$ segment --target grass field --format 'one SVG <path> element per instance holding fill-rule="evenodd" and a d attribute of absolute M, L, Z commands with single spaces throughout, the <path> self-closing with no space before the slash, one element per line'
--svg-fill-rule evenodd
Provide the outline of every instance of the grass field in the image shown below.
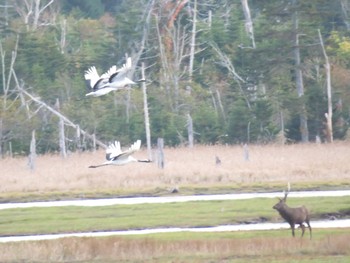
<path fill-rule="evenodd" d="M 178 227 L 200 227 L 258 222 L 282 222 L 281 216 L 271 207 L 276 203 L 276 199 L 259 199 L 216 201 L 208 201 L 177 203 L 105 206 L 106 207 L 77 207 L 73 206 L 65 207 L 35 208 L 28 208 L 0 210 L 0 236 L 37 234 L 44 233 L 58 233 L 79 232 L 123 230 L 149 228 Z M 330 215 L 337 215 L 337 218 L 350 218 L 350 196 L 346 197 L 310 198 L 290 198 L 288 202 L 291 206 L 298 206 L 303 204 L 311 208 L 311 221 L 328 219 Z"/>
<path fill-rule="evenodd" d="M 133 195 L 161 195 L 168 194 L 170 189 L 178 186 L 181 194 L 247 191 L 270 189 L 282 191 L 290 181 L 293 189 L 310 188 L 350 188 L 350 143 L 339 143 L 318 145 L 314 144 L 281 146 L 277 145 L 257 146 L 249 146 L 249 161 L 244 161 L 244 154 L 242 146 L 198 146 L 192 149 L 184 148 L 168 148 L 164 149 L 165 159 L 165 169 L 159 169 L 155 163 L 136 163 L 125 166 L 109 166 L 89 170 L 88 165 L 104 162 L 104 151 L 89 153 L 73 154 L 65 160 L 56 155 L 39 156 L 36 161 L 36 169 L 32 173 L 27 166 L 27 158 L 9 158 L 0 160 L 1 173 L 0 200 L 15 199 L 43 199 L 47 198 L 56 199 L 104 196 Z M 136 153 L 136 157 L 146 158 L 146 150 Z M 215 155 L 220 157 L 222 163 L 219 167 L 215 165 Z"/>
<path fill-rule="evenodd" d="M 119 167 L 113 166 L 90 170 L 87 166 L 104 162 L 104 152 L 72 154 L 66 160 L 54 155 L 37 157 L 35 171 L 30 171 L 27 166 L 27 158 L 7 158 L 0 160 L 0 201 L 26 201 L 37 200 L 105 197 L 135 195 L 169 195 L 172 188 L 179 188 L 179 194 L 226 193 L 256 191 L 284 190 L 289 181 L 293 190 L 310 189 L 350 189 L 350 142 L 337 142 L 332 144 L 281 145 L 249 146 L 249 161 L 244 160 L 243 146 L 197 146 L 193 149 L 183 148 L 165 148 L 165 169 L 159 169 L 155 163 L 147 164 L 137 163 Z M 7 262 L 172 262 L 350 262 L 349 229 L 335 230 L 316 230 L 312 242 L 307 239 L 291 238 L 290 230 L 225 233 L 183 233 L 128 237 L 84 238 L 66 238 L 57 240 L 0 244 L 0 262 Z M 271 207 L 274 200 L 251 200 L 239 205 L 232 202 L 206 202 L 193 205 L 175 204 L 161 206 L 153 205 L 134 206 L 122 208 L 114 207 L 97 209 L 73 208 L 22 209 L 6 210 L 0 212 L 0 230 L 1 234 L 71 231 L 87 229 L 133 228 L 168 225 L 175 221 L 177 225 L 213 225 L 223 223 L 234 223 L 243 220 L 254 220 L 261 215 L 272 221 L 282 220 Z M 320 215 L 327 212 L 350 211 L 350 199 L 310 199 L 289 200 L 291 205 L 301 202 L 309 207 L 314 215 Z M 142 150 L 134 156 L 141 158 L 146 158 L 146 150 Z M 215 165 L 215 156 L 219 157 L 223 163 L 219 166 Z"/>
<path fill-rule="evenodd" d="M 183 233 L 161 234 L 138 237 L 67 238 L 54 240 L 12 243 L 0 244 L 1 262 L 308 262 L 328 262 L 347 263 L 350 259 L 350 230 L 337 229 L 319 231 L 313 240 L 296 238 L 286 237 L 287 231 L 272 231 L 212 233 Z"/>

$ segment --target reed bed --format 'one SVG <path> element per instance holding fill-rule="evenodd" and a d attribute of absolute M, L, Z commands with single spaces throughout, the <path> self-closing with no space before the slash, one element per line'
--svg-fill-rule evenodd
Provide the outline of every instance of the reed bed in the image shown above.
<path fill-rule="evenodd" d="M 64 159 L 57 155 L 37 156 L 34 172 L 29 170 L 26 157 L 0 159 L 0 199 L 18 195 L 26 196 L 43 195 L 44 199 L 51 195 L 56 195 L 60 199 L 71 192 L 84 198 L 86 193 L 93 193 L 137 194 L 165 192 L 176 187 L 183 193 L 182 189 L 191 188 L 207 189 L 208 194 L 218 188 L 229 190 L 243 188 L 250 190 L 255 184 L 267 189 L 274 185 L 286 186 L 286 182 L 291 182 L 292 186 L 304 184 L 310 187 L 331 185 L 340 188 L 349 187 L 350 177 L 350 142 L 337 142 L 332 144 L 258 145 L 248 145 L 249 161 L 245 157 L 244 147 L 236 145 L 232 146 L 217 145 L 211 146 L 196 146 L 192 148 L 164 148 L 165 160 L 165 169 L 158 168 L 156 162 L 148 164 L 136 163 L 124 166 L 108 166 L 95 169 L 87 167 L 104 161 L 104 151 L 75 153 Z M 346 262 L 350 259 L 349 230 L 344 230 L 316 237 L 311 241 L 307 239 L 291 238 L 289 230 L 281 234 L 267 231 L 253 234 L 216 233 L 207 238 L 207 234 L 189 236 L 185 234 L 185 238 L 172 238 L 168 236 L 160 238 L 150 236 L 142 237 L 68 238 L 47 241 L 17 242 L 0 244 L 0 262 L 167 262 L 249 262 L 253 261 L 266 262 L 319 262 L 323 261 Z M 144 159 L 147 151 L 143 149 L 134 156 Z M 221 164 L 216 166 L 215 159 L 217 155 L 221 160 Z"/>
<path fill-rule="evenodd" d="M 131 192 L 135 193 L 163 189 L 179 188 L 188 186 L 203 187 L 235 187 L 243 185 L 261 184 L 267 186 L 286 182 L 311 184 L 315 182 L 321 182 L 325 184 L 340 184 L 348 182 L 350 178 L 350 142 L 339 142 L 331 144 L 322 144 L 268 145 L 252 145 L 248 146 L 249 160 L 245 159 L 243 146 L 226 146 L 222 145 L 208 146 L 196 146 L 192 148 L 164 148 L 165 164 L 164 170 L 157 167 L 156 154 L 153 163 L 135 163 L 124 166 L 107 166 L 94 169 L 88 168 L 89 165 L 103 162 L 105 153 L 101 150 L 94 152 L 75 153 L 64 159 L 57 155 L 46 155 L 37 157 L 34 171 L 30 171 L 25 157 L 0 159 L 1 175 L 0 196 L 9 193 L 35 194 L 55 192 L 63 193 L 68 192 L 93 192 L 110 191 Z M 135 157 L 146 158 L 146 150 L 135 153 Z M 221 159 L 221 165 L 215 165 L 215 155 Z"/>
<path fill-rule="evenodd" d="M 137 238 L 116 237 L 94 238 L 64 238 L 56 240 L 13 243 L 0 244 L 1 262 L 8 262 L 117 262 L 234 262 L 251 262 L 255 260 L 261 262 L 310 262 L 312 258 L 316 262 L 342 262 L 335 259 L 342 259 L 345 263 L 350 257 L 349 233 L 339 234 L 337 235 L 326 235 L 316 240 L 286 237 L 273 237 L 267 233 L 267 237 L 237 238 L 227 236 L 220 238 L 215 237 L 204 238 L 197 235 L 189 239 L 170 240 L 152 237 Z"/>

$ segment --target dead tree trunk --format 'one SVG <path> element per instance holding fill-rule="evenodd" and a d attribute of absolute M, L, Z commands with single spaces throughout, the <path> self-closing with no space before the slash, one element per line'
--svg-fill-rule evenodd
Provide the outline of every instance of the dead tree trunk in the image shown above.
<path fill-rule="evenodd" d="M 244 144 L 243 148 L 244 154 L 244 159 L 245 161 L 249 161 L 249 148 L 247 144 Z"/>
<path fill-rule="evenodd" d="M 12 143 L 13 142 L 9 141 L 9 149 L 8 154 L 11 159 L 13 156 Z"/>
<path fill-rule="evenodd" d="M 322 50 L 325 60 L 326 77 L 327 81 L 327 95 L 328 107 L 328 111 L 325 115 L 327 123 L 326 125 L 327 135 L 327 141 L 330 143 L 334 142 L 333 141 L 333 134 L 332 115 L 332 107 L 333 109 L 332 100 L 332 93 L 331 80 L 330 65 L 328 57 L 324 46 L 323 39 L 321 34 L 320 29 L 318 29 L 318 33 Z"/>
<path fill-rule="evenodd" d="M 190 148 L 193 148 L 194 144 L 193 127 L 193 122 L 191 117 L 190 114 L 187 114 L 187 122 L 188 138 L 188 144 Z"/>
<path fill-rule="evenodd" d="M 11 55 L 11 60 L 7 78 L 6 77 L 6 72 L 5 57 L 6 53 L 3 49 L 1 42 L 0 43 L 1 66 L 2 68 L 2 75 L 3 95 L 3 110 L 6 111 L 7 109 L 7 99 L 10 94 L 10 85 L 14 70 L 14 64 L 16 60 L 18 47 L 19 37 L 17 36 L 15 47 Z"/>
<path fill-rule="evenodd" d="M 304 96 L 304 89 L 302 73 L 301 68 L 300 49 L 299 44 L 299 36 L 298 32 L 299 26 L 298 14 L 296 11 L 293 16 L 294 23 L 295 37 L 295 41 L 294 45 L 295 45 L 294 51 L 295 69 L 296 86 L 297 90 L 298 97 L 301 98 Z M 306 108 L 304 103 L 302 103 L 301 110 L 299 114 L 300 120 L 300 125 L 301 141 L 305 143 L 309 141 L 309 136 L 307 119 Z"/>
<path fill-rule="evenodd" d="M 157 152 L 158 152 L 157 156 L 157 160 L 158 168 L 164 169 L 164 150 L 163 152 L 164 144 L 164 139 L 162 138 L 158 138 L 157 143 Z"/>
<path fill-rule="evenodd" d="M 218 102 L 221 113 L 223 117 L 224 122 L 226 123 L 226 116 L 224 108 L 222 103 L 221 96 L 220 92 L 216 86 L 216 90 L 215 88 L 216 95 Z"/>
<path fill-rule="evenodd" d="M 59 143 L 60 153 L 61 157 L 66 158 L 67 156 L 65 141 L 64 123 L 64 121 L 61 117 L 59 120 Z"/>
<path fill-rule="evenodd" d="M 197 0 L 194 0 L 193 16 L 191 38 L 190 46 L 190 50 L 189 69 L 189 80 L 191 83 L 192 79 L 193 70 L 194 58 L 195 51 L 196 37 L 196 32 L 197 14 Z"/>
<path fill-rule="evenodd" d="M 76 139 L 76 147 L 78 150 L 78 152 L 81 152 L 82 148 L 83 148 L 81 140 L 81 136 L 80 127 L 81 126 L 77 125 L 76 132 L 76 136 L 75 141 Z"/>
<path fill-rule="evenodd" d="M 245 18 L 245 28 L 248 35 L 251 40 L 252 44 L 252 48 L 256 48 L 254 33 L 253 27 L 253 23 L 251 17 L 250 9 L 248 4 L 248 0 L 241 0 L 242 5 L 243 9 L 243 11 Z"/>
<path fill-rule="evenodd" d="M 131 69 L 131 74 L 132 76 L 134 72 L 140 58 L 144 51 L 146 42 L 147 42 L 148 38 L 153 9 L 155 4 L 155 0 L 149 0 L 148 4 L 145 6 L 143 16 L 145 18 L 143 22 L 143 33 L 142 38 L 138 46 L 138 51 L 132 56 L 133 66 L 132 71 Z"/>
<path fill-rule="evenodd" d="M 67 157 L 65 141 L 64 121 L 60 116 L 58 125 L 59 127 L 59 143 L 60 153 L 61 157 L 65 158 Z M 58 98 L 56 101 L 56 106 L 59 111 L 60 108 L 60 103 Z"/>
<path fill-rule="evenodd" d="M 348 15 L 350 8 L 348 0 L 342 0 L 340 1 L 342 14 L 344 24 L 345 24 L 348 31 L 350 30 L 350 28 L 349 15 Z"/>
<path fill-rule="evenodd" d="M 144 109 L 145 127 L 146 136 L 147 146 L 148 159 L 151 160 L 152 160 L 151 144 L 151 139 L 150 124 L 148 106 L 147 91 L 147 87 L 145 82 L 142 82 L 143 97 Z M 143 62 L 141 65 L 141 69 L 142 79 L 145 79 L 145 67 Z"/>
<path fill-rule="evenodd" d="M 67 19 L 63 19 L 60 24 L 61 33 L 60 38 L 60 43 L 59 47 L 60 45 L 61 54 L 64 54 L 65 53 L 66 45 L 67 26 Z"/>
<path fill-rule="evenodd" d="M 280 127 L 281 125 L 280 140 L 281 144 L 284 144 L 282 145 L 286 144 L 285 129 L 284 118 L 284 114 L 282 110 L 280 110 L 280 124 L 281 122 Z"/>
<path fill-rule="evenodd" d="M 62 119 L 65 123 L 66 124 L 76 129 L 78 125 L 75 124 L 62 114 L 37 98 L 35 97 L 19 86 L 18 85 L 18 90 L 23 93 L 35 102 L 40 105 L 40 106 L 45 108 L 51 112 L 55 115 Z M 96 139 L 95 138 L 94 136 L 81 129 L 80 130 L 81 134 L 82 134 L 87 137 L 91 140 L 94 141 L 95 139 L 96 144 L 97 144 L 103 148 L 105 149 L 108 147 L 104 143 Z"/>
<path fill-rule="evenodd" d="M 53 24 L 55 19 L 57 15 L 55 11 L 49 12 L 49 15 L 45 16 L 43 14 L 54 2 L 56 0 L 50 0 L 49 2 L 45 1 L 37 0 L 27 0 L 25 1 L 13 1 L 15 9 L 19 15 L 23 20 L 24 24 L 26 25 L 28 29 L 36 30 L 40 24 L 44 25 Z M 42 23 L 39 23 L 41 18 L 43 19 Z"/>
<path fill-rule="evenodd" d="M 196 52 L 195 48 L 196 26 L 192 25 L 192 34 L 188 32 L 187 25 L 183 25 L 181 22 L 181 11 L 190 0 L 180 0 L 178 1 L 163 1 L 165 4 L 160 5 L 160 8 L 154 10 L 153 12 L 156 24 L 155 23 L 159 47 L 159 52 L 161 64 L 162 66 L 160 70 L 160 86 L 165 87 L 166 95 L 169 107 L 175 112 L 178 112 L 181 100 L 180 83 L 184 76 L 188 76 L 193 68 L 193 60 Z M 191 66 L 183 60 L 189 58 Z M 183 66 L 187 64 L 187 68 Z"/>
<path fill-rule="evenodd" d="M 35 170 L 35 166 L 36 152 L 36 143 L 35 130 L 32 131 L 32 136 L 30 146 L 30 151 L 28 163 L 30 170 L 33 171 Z"/>
<path fill-rule="evenodd" d="M 236 82 L 238 86 L 240 91 L 246 102 L 248 108 L 251 109 L 251 106 L 247 95 L 243 89 L 241 83 L 245 83 L 245 80 L 236 72 L 235 68 L 230 59 L 226 54 L 222 52 L 216 44 L 211 44 L 211 46 L 217 54 L 220 60 L 220 62 L 229 72 L 229 73 L 233 78 Z"/>

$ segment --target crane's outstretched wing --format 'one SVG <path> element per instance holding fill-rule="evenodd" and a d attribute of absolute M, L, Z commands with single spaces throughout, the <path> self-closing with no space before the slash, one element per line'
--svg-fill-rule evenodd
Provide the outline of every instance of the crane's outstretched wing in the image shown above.
<path fill-rule="evenodd" d="M 129 155 L 130 155 L 135 152 L 140 150 L 141 146 L 141 140 L 136 140 L 138 141 L 134 142 L 128 150 L 123 153 Z"/>
<path fill-rule="evenodd" d="M 141 149 L 141 140 L 138 140 L 132 144 L 129 149 L 125 151 L 121 151 L 120 142 L 118 141 L 113 142 L 115 143 L 110 144 L 106 150 L 106 157 L 107 161 L 99 165 L 92 165 L 88 167 L 90 168 L 95 168 L 113 164 L 118 165 L 122 165 L 133 161 L 144 162 L 152 162 L 149 160 L 138 160 L 130 156 L 133 153 Z"/>
<path fill-rule="evenodd" d="M 95 88 L 94 87 L 99 80 L 100 80 L 100 76 L 98 74 L 95 66 L 93 66 L 86 70 L 84 76 L 86 81 L 87 80 L 89 83 L 91 88 Z"/>
<path fill-rule="evenodd" d="M 110 144 L 106 150 L 106 159 L 109 161 L 120 155 L 122 153 L 120 143 L 119 141 L 115 141 L 114 143 Z"/>
<path fill-rule="evenodd" d="M 107 149 L 106 154 L 106 159 L 110 161 L 113 160 L 126 158 L 135 152 L 141 149 L 141 140 L 138 140 L 132 144 L 129 149 L 125 151 L 121 151 L 120 142 L 116 141 L 115 142 L 115 143 L 110 145 Z"/>
<path fill-rule="evenodd" d="M 116 66 L 113 66 L 113 67 L 107 72 L 110 72 L 109 79 L 109 83 L 119 81 L 123 78 L 127 76 L 126 75 L 130 70 L 132 68 L 132 64 L 131 57 L 128 57 L 125 64 L 122 64 L 124 65 L 120 68 L 118 70 Z"/>
<path fill-rule="evenodd" d="M 109 80 L 109 79 L 111 75 L 116 73 L 117 72 L 117 68 L 116 65 L 113 65 L 112 67 L 107 70 L 107 72 L 105 72 L 105 73 L 101 75 L 101 77 L 106 78 Z"/>

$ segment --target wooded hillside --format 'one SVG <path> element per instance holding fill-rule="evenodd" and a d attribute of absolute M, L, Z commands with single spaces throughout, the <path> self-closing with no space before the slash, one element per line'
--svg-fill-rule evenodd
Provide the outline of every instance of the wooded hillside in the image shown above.
<path fill-rule="evenodd" d="M 22 154 L 29 152 L 31 142 L 35 144 L 37 153 L 55 152 L 63 146 L 59 139 L 64 131 L 66 148 L 71 151 L 92 148 L 94 138 L 102 145 L 117 139 L 127 144 L 139 138 L 146 142 L 144 118 L 144 99 L 141 85 L 133 86 L 130 90 L 111 93 L 98 98 L 86 97 L 87 89 L 83 73 L 91 66 L 96 66 L 100 75 L 115 64 L 120 67 L 128 54 L 134 62 L 133 79 L 141 78 L 141 63 L 145 64 L 145 72 L 152 144 L 156 144 L 157 138 L 162 137 L 166 145 L 171 146 L 188 143 L 188 126 L 193 124 L 194 144 L 240 143 L 303 142 L 319 140 L 326 142 L 346 139 L 350 110 L 350 0 L 313 0 L 309 1 L 289 0 L 115 0 L 0 0 L 0 67 L 0 156 L 10 152 Z"/>

